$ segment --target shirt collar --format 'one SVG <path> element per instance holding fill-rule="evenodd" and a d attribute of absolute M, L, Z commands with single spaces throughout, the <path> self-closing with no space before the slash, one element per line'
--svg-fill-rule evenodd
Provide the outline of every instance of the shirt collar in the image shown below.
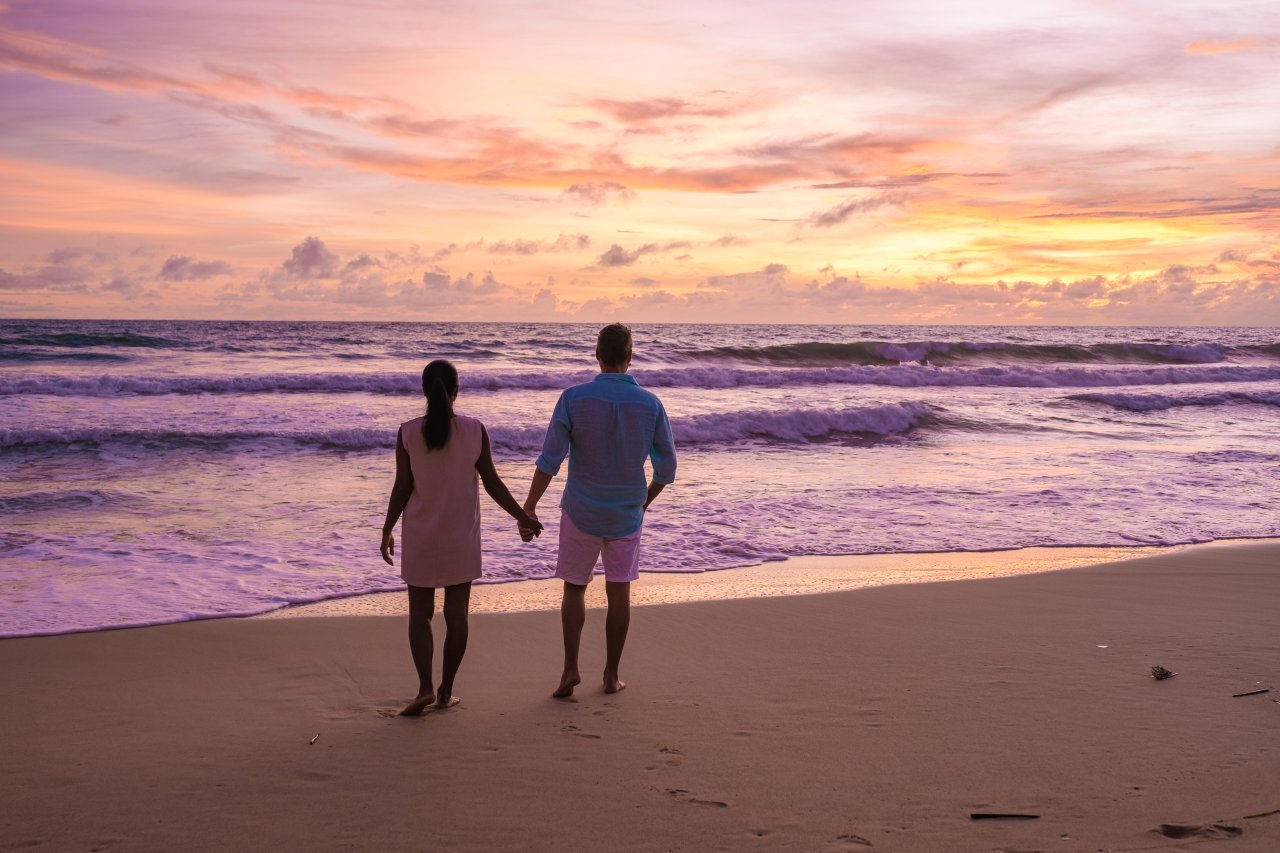
<path fill-rule="evenodd" d="M 638 384 L 634 378 L 628 374 L 622 373 L 600 373 L 596 376 L 594 381 L 620 381 L 629 383 L 634 385 Z"/>

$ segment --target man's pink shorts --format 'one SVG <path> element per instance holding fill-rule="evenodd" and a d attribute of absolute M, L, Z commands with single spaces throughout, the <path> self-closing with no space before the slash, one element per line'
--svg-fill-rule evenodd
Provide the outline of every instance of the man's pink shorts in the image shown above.
<path fill-rule="evenodd" d="M 555 576 L 575 585 L 586 586 L 592 579 L 597 560 L 602 562 L 606 580 L 613 582 L 629 582 L 638 579 L 641 529 L 623 538 L 607 538 L 591 535 L 582 531 L 572 522 L 567 513 L 562 511 L 559 532 L 559 546 Z"/>

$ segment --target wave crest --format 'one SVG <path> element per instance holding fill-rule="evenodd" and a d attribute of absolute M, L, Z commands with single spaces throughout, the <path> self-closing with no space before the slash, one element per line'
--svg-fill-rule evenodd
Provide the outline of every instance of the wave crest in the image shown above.
<path fill-rule="evenodd" d="M 669 368 L 632 371 L 641 384 L 656 388 L 671 387 L 705 388 L 776 387 L 837 384 L 900 387 L 1015 387 L 1036 388 L 1111 387 L 1271 381 L 1280 379 L 1280 366 L 1236 365 L 1140 367 L 1036 367 L 1020 366 L 952 368 L 900 365 L 778 369 L 756 369 L 707 367 Z M 197 376 L 155 377 L 135 375 L 0 377 L 0 396 L 29 395 L 96 397 L 181 394 L 324 393 L 364 393 L 420 396 L 420 377 L 407 373 L 317 373 L 232 376 Z M 472 371 L 461 374 L 463 388 L 478 391 L 558 390 L 593 379 L 595 372 L 488 373 Z"/>
<path fill-rule="evenodd" d="M 1088 393 L 1072 395 L 1067 399 L 1108 405 L 1117 408 L 1135 412 L 1158 411 L 1181 407 L 1212 406 L 1239 404 L 1257 404 L 1280 407 L 1280 392 L 1220 392 L 1211 394 L 1177 396 L 1154 394 L 1108 393 Z"/>
<path fill-rule="evenodd" d="M 790 411 L 745 411 L 674 418 L 671 426 L 677 444 L 692 445 L 758 439 L 782 442 L 805 442 L 838 434 L 886 436 L 904 433 L 926 422 L 934 413 L 925 403 L 908 402 L 847 409 L 809 409 Z M 391 448 L 395 445 L 395 429 L 362 428 L 321 431 L 282 431 L 238 430 L 194 432 L 175 430 L 115 430 L 108 428 L 44 429 L 0 429 L 0 448 L 28 449 L 79 446 L 127 445 L 160 449 L 188 448 L 222 450 L 234 445 L 268 449 L 279 446 L 358 451 Z M 544 427 L 495 425 L 487 428 L 494 447 L 499 450 L 531 452 L 541 448 L 545 434 Z"/>
<path fill-rule="evenodd" d="M 1037 363 L 1067 362 L 1072 363 L 1208 364 L 1224 361 L 1230 349 L 1219 343 L 1170 344 L 1138 342 L 1083 344 L 1026 344 L 1002 341 L 917 341 L 897 342 L 883 341 L 813 342 L 763 346 L 728 346 L 682 352 L 682 356 L 692 361 L 731 362 L 778 366 L 885 366 L 911 363 L 947 365 L 975 359 L 996 363 L 1032 362 Z M 1280 350 L 1273 352 L 1267 347 L 1244 348 L 1266 354 L 1280 355 Z"/>

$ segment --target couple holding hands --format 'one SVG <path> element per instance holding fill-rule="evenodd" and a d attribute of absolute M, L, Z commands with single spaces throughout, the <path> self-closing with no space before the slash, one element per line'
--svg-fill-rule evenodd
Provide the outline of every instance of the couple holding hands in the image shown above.
<path fill-rule="evenodd" d="M 518 522 L 522 540 L 529 541 L 542 531 L 535 507 L 567 456 L 570 465 L 562 500 L 555 576 L 565 581 L 561 606 L 565 664 L 554 698 L 568 698 L 580 681 L 578 653 L 586 613 L 585 593 L 598 561 L 603 563 L 607 592 L 605 692 L 614 694 L 626 686 L 619 676 L 619 665 L 629 626 L 629 583 L 638 577 L 640 536 L 645 509 L 675 477 L 676 459 L 670 425 L 661 401 L 627 374 L 632 358 L 632 330 L 617 322 L 599 331 L 595 354 L 601 373 L 592 381 L 566 389 L 557 401 L 523 508 L 516 502 L 494 468 L 487 431 L 481 421 L 453 412 L 459 386 L 457 370 L 448 361 L 434 360 L 422 371 L 427 414 L 401 425 L 397 438 L 395 482 L 390 495 L 381 546 L 383 560 L 393 565 L 395 524 L 403 514 L 401 574 L 409 589 L 409 644 L 420 682 L 418 696 L 399 713 L 410 716 L 457 705 L 452 686 L 466 649 L 471 582 L 482 576 L 478 480 L 492 499 Z M 432 681 L 434 588 L 445 587 L 443 610 L 446 626 L 441 679 L 437 690 Z M 653 481 L 646 483 L 644 460 L 652 461 Z"/>

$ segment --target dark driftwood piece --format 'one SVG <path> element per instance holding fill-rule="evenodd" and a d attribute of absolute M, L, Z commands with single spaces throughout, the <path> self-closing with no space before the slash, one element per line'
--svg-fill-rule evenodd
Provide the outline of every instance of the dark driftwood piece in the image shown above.
<path fill-rule="evenodd" d="M 1269 692 L 1271 688 L 1265 688 L 1241 693 L 1233 694 L 1232 697 L 1237 698 L 1250 696 L 1264 694 Z"/>
<path fill-rule="evenodd" d="M 988 813 L 976 812 L 970 814 L 971 820 L 1028 820 L 1037 819 L 1041 816 L 1035 814 L 995 813 Z"/>
<path fill-rule="evenodd" d="M 1271 810 L 1271 811 L 1248 815 L 1244 816 L 1244 819 L 1252 819 L 1263 818 L 1278 814 L 1280 814 L 1280 809 Z"/>

